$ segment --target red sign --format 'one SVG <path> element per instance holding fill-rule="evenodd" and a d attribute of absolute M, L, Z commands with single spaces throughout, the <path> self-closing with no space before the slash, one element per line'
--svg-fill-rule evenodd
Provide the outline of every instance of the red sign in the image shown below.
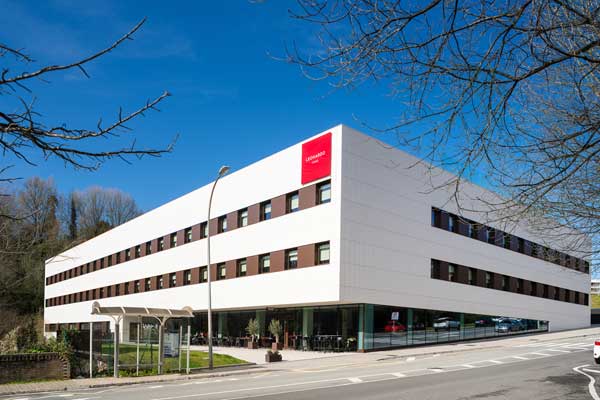
<path fill-rule="evenodd" d="M 302 172 L 301 183 L 305 184 L 330 175 L 331 173 L 331 132 L 302 144 Z"/>

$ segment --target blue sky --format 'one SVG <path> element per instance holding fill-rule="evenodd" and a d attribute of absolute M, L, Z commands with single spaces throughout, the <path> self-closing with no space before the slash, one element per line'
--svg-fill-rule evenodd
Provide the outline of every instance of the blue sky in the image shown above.
<path fill-rule="evenodd" d="M 72 126 L 94 127 L 99 117 L 107 121 L 115 116 L 119 106 L 131 110 L 167 90 L 173 94 L 160 108 L 161 113 L 150 113 L 144 119 L 132 124 L 137 142 L 143 146 L 165 147 L 177 133 L 180 137 L 172 153 L 160 158 L 147 158 L 129 165 L 118 160 L 107 163 L 96 173 L 67 168 L 58 160 L 39 160 L 37 168 L 16 163 L 12 175 L 53 177 L 62 193 L 95 185 L 119 188 L 132 194 L 145 211 L 209 182 L 221 164 L 229 164 L 235 170 L 340 122 L 358 127 L 354 115 L 373 123 L 385 123 L 399 114 L 398 106 L 387 97 L 387 88 L 369 85 L 358 90 L 333 92 L 327 83 L 311 81 L 304 77 L 298 67 L 275 59 L 269 55 L 284 56 L 284 43 L 295 40 L 310 49 L 315 40 L 306 26 L 290 18 L 287 10 L 296 4 L 292 1 L 165 2 L 154 1 L 141 8 L 133 2 L 104 1 L 91 3 L 66 0 L 42 2 L 5 0 L 0 18 L 3 27 L 0 41 L 22 49 L 37 61 L 27 69 L 46 63 L 65 63 L 106 46 L 128 30 L 144 17 L 148 20 L 134 39 L 87 67 L 91 80 L 76 71 L 52 74 L 48 83 L 38 82 L 31 86 L 36 98 L 36 108 L 48 123 L 68 123 Z M 8 98 L 0 96 L 0 105 L 7 104 Z"/>

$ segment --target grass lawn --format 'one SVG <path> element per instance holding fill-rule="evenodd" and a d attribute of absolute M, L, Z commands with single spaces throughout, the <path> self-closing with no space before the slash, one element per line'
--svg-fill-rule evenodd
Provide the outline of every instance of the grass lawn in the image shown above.
<path fill-rule="evenodd" d="M 600 295 L 591 295 L 591 307 L 594 308 L 600 308 Z"/>
<path fill-rule="evenodd" d="M 136 357 L 136 346 L 128 344 L 120 344 L 120 350 L 119 363 L 122 369 L 131 368 L 135 369 Z M 158 346 L 154 344 L 151 351 L 149 346 L 140 345 L 140 364 L 153 364 L 153 369 L 157 369 L 158 350 Z M 208 366 L 208 353 L 200 351 L 190 351 L 190 368 L 200 368 Z M 227 355 L 215 353 L 213 358 L 214 362 L 214 366 L 222 366 L 245 363 L 246 361 Z M 165 357 L 164 362 L 165 372 L 177 370 L 179 366 L 179 357 Z M 185 370 L 187 352 L 183 351 L 181 355 L 181 366 Z M 103 346 L 103 354 L 111 354 L 113 347 L 107 344 Z M 145 366 L 147 369 L 149 366 Z"/>

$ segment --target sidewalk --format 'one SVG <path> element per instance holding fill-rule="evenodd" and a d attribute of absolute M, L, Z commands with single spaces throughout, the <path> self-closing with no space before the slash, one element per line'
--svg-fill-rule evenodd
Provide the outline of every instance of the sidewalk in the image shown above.
<path fill-rule="evenodd" d="M 516 346 L 539 342 L 554 341 L 575 338 L 591 338 L 600 337 L 600 327 L 584 329 L 501 338 L 486 339 L 475 341 L 460 342 L 452 344 L 416 347 L 393 350 L 385 350 L 368 353 L 328 353 L 306 352 L 288 350 L 282 352 L 284 361 L 278 363 L 232 367 L 226 367 L 211 371 L 196 372 L 190 375 L 176 374 L 143 377 L 78 379 L 0 385 L 0 395 L 65 391 L 75 391 L 84 389 L 145 383 L 168 382 L 193 379 L 201 379 L 280 371 L 305 370 L 313 368 L 332 368 L 371 362 L 387 358 L 416 357 L 437 354 L 451 353 Z M 219 348 L 217 352 L 225 354 L 230 354 L 249 361 L 261 357 L 264 364 L 264 349 L 257 350 L 228 348 Z"/>

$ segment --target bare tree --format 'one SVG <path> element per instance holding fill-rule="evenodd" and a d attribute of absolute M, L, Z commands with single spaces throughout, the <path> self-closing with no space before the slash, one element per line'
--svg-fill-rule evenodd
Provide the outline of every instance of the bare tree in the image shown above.
<path fill-rule="evenodd" d="M 114 227 L 122 224 L 142 214 L 141 213 L 134 199 L 128 194 L 116 189 L 107 189 L 107 195 L 106 219 L 110 226 Z"/>
<path fill-rule="evenodd" d="M 10 155 L 23 162 L 34 165 L 36 159 L 45 159 L 55 157 L 64 161 L 67 166 L 88 170 L 94 170 L 110 159 L 119 158 L 129 163 L 129 157 L 158 156 L 172 150 L 172 143 L 164 148 L 146 148 L 138 146 L 136 140 L 132 139 L 129 145 L 123 147 L 111 139 L 132 131 L 127 125 L 151 110 L 158 111 L 157 105 L 170 95 L 166 91 L 159 96 L 145 102 L 142 106 L 131 112 L 125 112 L 121 107 L 112 121 L 106 122 L 101 118 L 93 124 L 93 128 L 71 126 L 65 121 L 68 117 L 64 115 L 49 116 L 57 123 L 49 126 L 41 121 L 40 111 L 35 108 L 35 97 L 28 86 L 35 81 L 47 82 L 51 75 L 56 73 L 76 70 L 89 77 L 86 69 L 87 65 L 111 52 L 128 40 L 132 40 L 134 35 L 144 23 L 145 18 L 128 32 L 109 46 L 86 57 L 65 64 L 41 66 L 31 72 L 27 71 L 35 62 L 25 51 L 0 42 L 0 60 L 4 60 L 4 67 L 0 68 L 0 95 L 5 99 L 0 107 L 0 147 L 5 155 Z M 11 165 L 5 165 L 0 171 L 0 181 L 11 181 L 15 178 L 5 175 Z M 13 74 L 8 65 L 16 64 L 21 70 Z"/>
<path fill-rule="evenodd" d="M 401 146 L 410 146 L 435 165 L 447 166 L 457 175 L 443 185 L 453 189 L 458 204 L 460 183 L 477 171 L 484 171 L 487 180 L 503 197 L 495 201 L 485 200 L 506 220 L 528 219 L 533 225 L 544 216 L 556 224 L 548 229 L 547 220 L 536 228 L 552 242 L 559 234 L 563 240 L 567 228 L 575 228 L 592 238 L 597 238 L 600 227 L 600 2 L 596 0 L 563 1 L 559 0 L 427 0 L 300 0 L 292 16 L 314 27 L 320 40 L 317 51 L 296 45 L 287 47 L 287 61 L 300 65 L 307 78 L 326 80 L 336 88 L 354 88 L 370 80 L 388 85 L 394 98 L 400 105 L 400 118 L 389 126 L 369 128 L 395 134 Z M 581 251 L 582 237 L 576 232 L 563 250 Z"/>

